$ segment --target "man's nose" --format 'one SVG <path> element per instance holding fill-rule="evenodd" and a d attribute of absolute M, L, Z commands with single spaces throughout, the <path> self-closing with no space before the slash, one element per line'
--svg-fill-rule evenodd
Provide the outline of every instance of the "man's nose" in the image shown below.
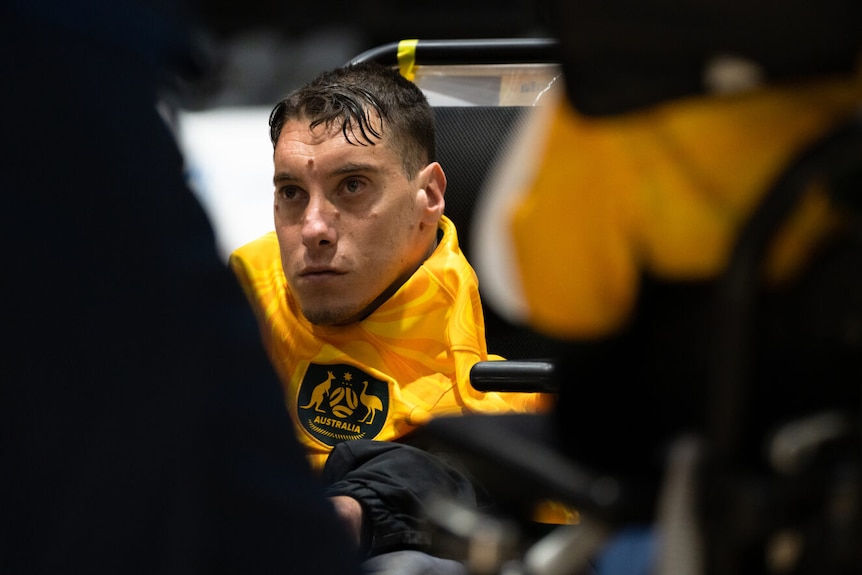
<path fill-rule="evenodd" d="M 336 237 L 334 223 L 338 217 L 334 206 L 323 198 L 312 198 L 307 205 L 303 218 L 302 231 L 303 241 L 307 247 L 315 247 L 335 243 Z"/>

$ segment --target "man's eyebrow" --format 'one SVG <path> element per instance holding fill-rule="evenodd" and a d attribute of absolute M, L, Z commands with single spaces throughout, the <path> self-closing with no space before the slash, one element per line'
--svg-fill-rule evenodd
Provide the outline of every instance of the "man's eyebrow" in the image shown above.
<path fill-rule="evenodd" d="M 273 183 L 276 184 L 287 181 L 292 181 L 296 179 L 288 172 L 279 172 L 274 175 L 273 179 Z"/>
<path fill-rule="evenodd" d="M 342 176 L 347 174 L 366 173 L 374 173 L 382 171 L 382 168 L 376 164 L 363 162 L 348 162 L 332 170 L 329 174 L 330 177 L 337 176 Z M 276 184 L 300 180 L 289 172 L 283 171 L 275 174 L 273 178 L 273 183 Z"/>
<path fill-rule="evenodd" d="M 368 172 L 378 172 L 382 170 L 378 165 L 369 163 L 359 162 L 349 162 L 342 165 L 335 169 L 330 173 L 333 175 L 342 175 L 351 173 Z"/>

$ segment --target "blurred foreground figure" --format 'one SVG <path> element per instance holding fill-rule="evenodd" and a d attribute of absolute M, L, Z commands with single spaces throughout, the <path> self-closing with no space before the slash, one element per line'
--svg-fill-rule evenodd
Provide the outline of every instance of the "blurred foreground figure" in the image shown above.
<path fill-rule="evenodd" d="M 850 0 L 770 2 L 590 0 L 550 2 L 549 18 L 559 39 L 568 98 L 542 111 L 480 208 L 477 270 L 490 302 L 511 316 L 569 344 L 559 376 L 562 389 L 556 415 L 557 430 L 571 459 L 643 484 L 658 484 L 669 443 L 686 431 L 705 435 L 717 473 L 763 473 L 767 480 L 745 505 L 731 499 L 733 482 L 704 495 L 703 516 L 716 512 L 722 529 L 707 534 L 711 546 L 719 539 L 738 552 L 715 572 L 857 572 L 862 564 L 859 548 L 859 449 L 840 451 L 842 473 L 851 478 L 844 500 L 815 499 L 839 474 L 816 459 L 794 472 L 806 488 L 788 497 L 768 478 L 785 473 L 766 452 L 773 433 L 787 424 L 829 414 L 858 427 L 862 390 L 862 251 L 858 212 L 862 193 L 862 158 L 822 161 L 823 151 L 853 137 L 862 98 L 860 60 L 862 5 Z M 775 566 L 764 556 L 773 535 L 796 536 L 793 558 Z M 772 218 L 762 206 L 799 186 L 800 193 L 787 212 Z M 751 277 L 728 277 L 746 248 L 756 256 Z M 749 513 L 745 522 L 731 516 L 733 511 Z M 823 429 L 813 425 L 803 444 Z M 763 237 L 763 258 L 756 243 Z"/>
<path fill-rule="evenodd" d="M 156 111 L 157 89 L 178 57 L 184 37 L 173 3 L 93 2 L 6 2 L 0 12 L 3 90 L 0 232 L 5 273 L 0 306 L 0 470 L 0 572 L 18 575 L 43 573 L 178 574 L 205 573 L 351 573 L 355 564 L 349 554 L 328 554 L 329 545 L 345 546 L 346 537 L 329 503 L 323 499 L 294 438 L 278 381 L 261 347 L 255 321 L 234 278 L 217 257 L 212 229 L 184 182 L 181 157 L 166 124 Z"/>

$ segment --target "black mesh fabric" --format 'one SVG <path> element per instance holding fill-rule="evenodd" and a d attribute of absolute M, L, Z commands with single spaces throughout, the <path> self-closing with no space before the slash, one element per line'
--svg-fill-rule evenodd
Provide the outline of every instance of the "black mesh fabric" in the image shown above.
<path fill-rule="evenodd" d="M 475 262 L 471 239 L 476 202 L 497 162 L 515 138 L 514 132 L 522 127 L 531 109 L 527 107 L 440 106 L 434 108 L 437 133 L 437 157 L 447 176 L 446 206 L 445 213 L 456 225 L 460 244 L 469 261 Z M 513 325 L 504 319 L 483 299 L 486 324 L 486 333 L 489 352 L 511 359 L 549 358 L 553 356 L 553 343 L 522 326 Z"/>

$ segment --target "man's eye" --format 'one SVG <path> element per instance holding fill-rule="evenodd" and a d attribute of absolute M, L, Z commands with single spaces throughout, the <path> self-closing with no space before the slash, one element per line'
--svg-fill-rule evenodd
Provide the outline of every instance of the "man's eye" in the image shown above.
<path fill-rule="evenodd" d="M 278 195 L 281 199 L 290 200 L 295 198 L 297 194 L 297 188 L 288 186 L 284 187 L 278 189 Z"/>
<path fill-rule="evenodd" d="M 359 179 L 347 179 L 344 186 L 345 191 L 352 194 L 361 191 L 362 183 Z"/>

